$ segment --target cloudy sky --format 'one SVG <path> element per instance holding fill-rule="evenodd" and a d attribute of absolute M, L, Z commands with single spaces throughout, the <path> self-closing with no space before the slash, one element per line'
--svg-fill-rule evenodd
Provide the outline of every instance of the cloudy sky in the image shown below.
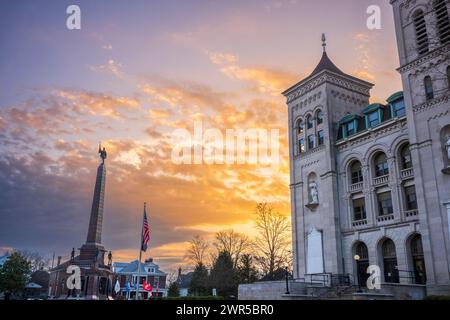
<path fill-rule="evenodd" d="M 331 59 L 345 72 L 377 84 L 372 91 L 372 101 L 382 101 L 393 92 L 401 89 L 399 76 L 395 70 L 398 64 L 391 8 L 386 0 L 336 0 L 156 1 L 36 1 L 3 1 L 0 13 L 0 248 L 24 249 L 66 256 L 85 241 L 96 169 L 98 164 L 97 145 L 101 140 L 108 152 L 103 244 L 113 251 L 117 260 L 131 260 L 137 256 L 143 202 L 148 201 L 152 233 L 148 254 L 168 270 L 184 264 L 183 258 L 186 242 L 195 234 L 209 236 L 216 231 L 229 228 L 252 234 L 252 211 L 258 201 L 271 202 L 279 212 L 289 215 L 289 186 L 286 131 L 287 115 L 285 102 L 280 92 L 309 74 L 320 59 L 322 49 L 320 39 L 322 31 L 327 34 L 327 51 Z M 208 127 L 224 130 L 231 128 L 280 129 L 280 165 L 176 165 L 171 160 L 174 130 L 184 128 L 192 132 L 194 121 L 201 121 Z M 382 30 L 369 31 L 366 26 L 366 8 L 374 3 L 381 7 Z M 81 9 L 81 30 L 67 30 L 66 25 L 66 7 L 77 3 Z"/>

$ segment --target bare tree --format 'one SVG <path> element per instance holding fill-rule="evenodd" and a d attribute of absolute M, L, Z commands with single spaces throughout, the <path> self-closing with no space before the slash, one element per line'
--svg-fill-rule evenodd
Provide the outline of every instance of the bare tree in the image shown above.
<path fill-rule="evenodd" d="M 252 243 L 248 236 L 234 231 L 235 230 L 223 230 L 216 233 L 214 245 L 217 249 L 217 253 L 225 251 L 229 253 L 233 260 L 233 265 L 235 269 L 239 261 L 240 257 L 243 253 L 248 253 L 252 248 Z"/>
<path fill-rule="evenodd" d="M 255 240 L 255 246 L 258 254 L 257 259 L 262 272 L 270 277 L 276 269 L 287 266 L 291 260 L 290 255 L 290 223 L 287 218 L 274 210 L 272 206 L 266 203 L 259 203 L 256 207 L 255 213 L 256 215 L 255 221 L 258 232 L 258 235 Z"/>
<path fill-rule="evenodd" d="M 25 250 L 18 252 L 26 259 L 31 263 L 31 270 L 32 272 L 37 271 L 49 266 L 49 259 L 48 259 L 44 257 L 39 253 Z"/>
<path fill-rule="evenodd" d="M 207 254 L 209 250 L 209 246 L 205 239 L 198 235 L 195 236 L 195 237 L 191 239 L 189 243 L 189 247 L 186 254 L 186 258 L 192 263 L 196 265 L 202 264 L 205 265 L 206 261 Z"/>

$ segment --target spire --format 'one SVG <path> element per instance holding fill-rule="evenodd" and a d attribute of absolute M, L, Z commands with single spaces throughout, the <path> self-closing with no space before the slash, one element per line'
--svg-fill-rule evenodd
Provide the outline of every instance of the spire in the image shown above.
<path fill-rule="evenodd" d="M 323 51 L 325 54 L 326 50 L 326 38 L 325 33 L 322 33 L 322 43 Z"/>
<path fill-rule="evenodd" d="M 326 70 L 339 74 L 344 74 L 329 58 L 327 55 L 326 48 L 327 44 L 326 43 L 326 37 L 325 33 L 322 33 L 322 39 L 321 37 L 322 42 L 323 52 L 321 59 L 318 64 L 314 70 L 309 76 L 308 78 L 324 70 Z"/>

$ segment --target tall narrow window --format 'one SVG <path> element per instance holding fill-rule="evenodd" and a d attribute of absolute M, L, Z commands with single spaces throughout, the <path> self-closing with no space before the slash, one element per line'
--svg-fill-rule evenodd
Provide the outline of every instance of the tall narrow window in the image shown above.
<path fill-rule="evenodd" d="M 358 199 L 354 199 L 353 202 L 354 220 L 355 221 L 362 220 L 366 219 L 365 202 L 364 198 L 360 198 Z"/>
<path fill-rule="evenodd" d="M 323 123 L 323 113 L 320 109 L 317 113 L 316 117 L 317 119 L 317 124 L 319 125 Z"/>
<path fill-rule="evenodd" d="M 389 171 L 387 159 L 385 154 L 383 153 L 379 153 L 375 158 L 374 165 L 375 163 L 375 175 L 378 177 L 383 176 L 389 174 Z"/>
<path fill-rule="evenodd" d="M 301 153 L 305 152 L 305 141 L 302 137 L 302 139 L 299 139 L 298 148 L 299 153 Z"/>
<path fill-rule="evenodd" d="M 309 129 L 313 128 L 313 119 L 311 115 L 308 115 L 307 118 L 306 123 L 307 121 L 307 129 Z"/>
<path fill-rule="evenodd" d="M 319 130 L 318 133 L 318 144 L 319 146 L 324 144 L 324 134 L 323 130 Z"/>
<path fill-rule="evenodd" d="M 361 163 L 358 161 L 354 161 L 350 168 L 351 172 L 351 183 L 354 184 L 358 183 L 363 181 L 363 179 L 361 167 Z"/>
<path fill-rule="evenodd" d="M 415 186 L 408 186 L 410 187 L 405 187 L 404 191 L 405 193 L 406 210 L 416 210 L 417 208 L 417 200 L 416 195 Z"/>
<path fill-rule="evenodd" d="M 447 6 L 447 1 L 441 0 L 436 0 L 434 3 L 434 7 L 435 11 L 437 26 L 438 33 L 441 44 L 444 44 L 450 41 L 450 21 Z"/>
<path fill-rule="evenodd" d="M 308 138 L 308 149 L 313 149 L 314 147 L 314 135 L 309 135 Z"/>
<path fill-rule="evenodd" d="M 381 193 L 377 195 L 378 201 L 378 212 L 379 216 L 387 215 L 393 213 L 392 200 L 391 196 L 391 192 L 387 192 Z"/>
<path fill-rule="evenodd" d="M 401 156 L 401 164 L 402 168 L 400 169 L 408 169 L 412 167 L 412 163 L 410 151 L 409 147 L 409 143 L 401 148 L 400 154 Z"/>
<path fill-rule="evenodd" d="M 421 55 L 427 53 L 429 50 L 429 44 L 424 14 L 422 10 L 417 10 L 413 16 L 413 20 L 415 28 L 417 49 L 420 56 Z"/>
<path fill-rule="evenodd" d="M 300 118 L 297 122 L 297 132 L 298 134 L 302 134 L 304 131 L 304 124 L 302 120 Z"/>
<path fill-rule="evenodd" d="M 434 97 L 433 87 L 431 78 L 430 76 L 426 76 L 424 79 L 424 84 L 426 99 L 429 100 L 433 99 Z"/>

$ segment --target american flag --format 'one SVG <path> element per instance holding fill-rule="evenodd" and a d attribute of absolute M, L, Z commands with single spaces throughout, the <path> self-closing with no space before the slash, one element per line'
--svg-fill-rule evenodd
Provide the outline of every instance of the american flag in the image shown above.
<path fill-rule="evenodd" d="M 145 252 L 147 249 L 147 244 L 150 238 L 149 229 L 149 225 L 147 217 L 146 208 L 144 205 L 144 215 L 143 222 L 142 235 L 142 239 L 141 250 Z"/>

